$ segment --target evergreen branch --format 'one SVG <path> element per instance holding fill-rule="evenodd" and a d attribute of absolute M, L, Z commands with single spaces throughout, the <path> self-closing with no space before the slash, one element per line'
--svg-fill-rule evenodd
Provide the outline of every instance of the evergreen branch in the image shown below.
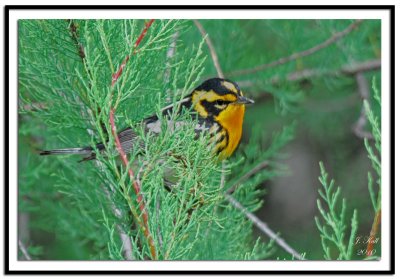
<path fill-rule="evenodd" d="M 347 246 L 344 241 L 346 226 L 345 222 L 346 204 L 345 199 L 342 199 L 342 204 L 340 210 L 335 208 L 340 194 L 340 187 L 335 188 L 334 180 L 328 181 L 328 174 L 326 171 L 322 162 L 320 162 L 321 175 L 319 179 L 324 191 L 323 196 L 319 190 L 319 192 L 328 207 L 327 211 L 324 210 L 322 206 L 321 201 L 317 198 L 317 205 L 319 212 L 326 224 L 327 225 L 322 225 L 316 216 L 315 219 L 316 225 L 320 233 L 322 247 L 324 251 L 324 256 L 326 259 L 330 259 L 330 250 L 328 244 L 324 241 L 326 240 L 330 241 L 335 246 L 339 253 L 337 260 L 351 260 L 353 245 L 354 247 L 354 240 L 358 225 L 357 218 L 357 211 L 354 210 L 351 222 L 351 230 Z"/>
<path fill-rule="evenodd" d="M 126 260 L 135 260 L 135 258 L 133 256 L 133 249 L 132 244 L 130 238 L 124 231 L 120 225 L 117 225 L 117 227 L 118 233 L 122 243 L 122 245 L 124 252 L 124 256 Z"/>
<path fill-rule="evenodd" d="M 309 49 L 291 54 L 291 55 L 266 64 L 259 65 L 255 67 L 247 69 L 237 70 L 227 74 L 227 75 L 232 77 L 241 75 L 252 74 L 266 69 L 284 64 L 300 58 L 308 56 L 313 54 L 331 45 L 344 37 L 350 33 L 360 25 L 363 20 L 362 19 L 358 19 L 347 27 L 347 28 L 342 31 L 335 33 L 329 38 L 323 42 Z"/>
<path fill-rule="evenodd" d="M 230 195 L 229 194 L 225 194 L 225 198 L 236 208 L 243 212 L 250 221 L 257 226 L 260 230 L 274 241 L 281 247 L 295 258 L 299 260 L 306 260 L 306 258 L 295 250 L 285 242 L 285 240 L 280 237 L 268 227 L 268 225 L 260 220 L 257 216 L 250 212 L 241 204 L 234 198 Z"/>
<path fill-rule="evenodd" d="M 29 254 L 25 246 L 20 239 L 19 241 L 18 239 L 18 246 L 25 258 L 25 259 L 29 261 L 32 260 L 32 259 Z"/>
<path fill-rule="evenodd" d="M 20 110 L 24 112 L 34 111 L 43 110 L 48 108 L 46 103 L 42 102 L 33 102 L 29 104 L 24 104 L 19 107 Z"/>
<path fill-rule="evenodd" d="M 379 178 L 377 182 L 379 189 L 376 197 L 373 187 L 373 180 L 372 175 L 368 172 L 368 187 L 372 202 L 375 213 L 374 219 L 370 233 L 368 242 L 366 256 L 372 256 L 375 243 L 376 236 L 378 233 L 380 227 L 381 217 L 381 181 L 380 183 L 381 175 L 381 163 L 379 157 L 374 153 L 366 138 L 364 141 L 368 154 L 369 159 L 370 158 L 372 165 L 376 172 Z M 381 148 L 381 133 L 380 129 L 379 120 L 375 116 L 371 109 L 368 101 L 364 99 L 364 107 L 365 113 L 372 128 L 372 134 L 375 141 L 375 146 L 380 156 Z M 377 89 L 375 80 L 374 78 L 372 86 L 374 93 L 374 97 L 379 104 L 381 104 L 380 96 Z"/>
<path fill-rule="evenodd" d="M 78 28 L 77 26 L 72 19 L 68 19 L 67 21 L 69 24 L 69 28 L 72 39 L 74 42 L 78 50 L 78 53 L 82 60 L 84 60 L 86 56 L 85 54 L 83 45 L 79 42 L 78 38 L 77 29 Z"/>
<path fill-rule="evenodd" d="M 132 244 L 129 237 L 124 231 L 120 225 L 117 225 L 117 229 L 121 240 L 122 246 L 124 253 L 125 259 L 130 260 L 134 260 L 133 255 L 133 249 Z M 117 218 L 120 218 L 122 214 L 121 215 L 121 211 L 117 208 L 115 204 L 112 200 L 111 196 L 107 188 L 103 187 L 105 193 L 107 197 L 111 203 L 112 210 L 114 214 Z M 97 162 L 96 160 L 96 165 L 101 163 Z"/>
<path fill-rule="evenodd" d="M 136 41 L 134 45 L 134 49 L 132 55 L 134 55 L 138 52 L 137 48 L 142 40 L 146 34 L 148 30 L 154 21 L 154 19 L 152 19 L 146 23 L 144 28 Z M 126 64 L 130 58 L 130 54 L 129 56 L 128 54 L 120 66 L 117 72 L 112 75 L 112 87 L 118 79 L 122 73 L 124 68 L 125 68 Z"/>
<path fill-rule="evenodd" d="M 379 226 L 381 221 L 381 209 L 379 209 L 375 214 L 374 220 L 372 226 L 369 237 L 368 242 L 366 255 L 369 256 L 373 255 L 372 250 L 373 252 L 376 236 L 379 230 Z"/>
<path fill-rule="evenodd" d="M 110 123 L 113 137 L 115 141 L 116 147 L 124 164 L 128 171 L 130 179 L 132 182 L 133 187 L 135 191 L 137 202 L 140 209 L 143 222 L 143 226 L 142 229 L 146 239 L 147 239 L 150 249 L 151 254 L 153 259 L 157 259 L 157 254 L 152 235 L 151 235 L 148 224 L 148 214 L 146 208 L 144 197 L 142 196 L 140 186 L 138 182 L 135 178 L 132 168 L 129 167 L 129 162 L 126 154 L 123 149 L 120 141 L 118 135 L 117 128 L 115 124 L 114 117 L 114 107 L 110 112 Z"/>
<path fill-rule="evenodd" d="M 129 176 L 136 195 L 136 199 L 139 206 L 141 212 L 142 222 L 137 222 L 143 231 L 145 237 L 148 243 L 152 259 L 157 260 L 157 254 L 153 238 L 149 229 L 148 219 L 148 215 L 144 198 L 141 192 L 139 182 L 135 178 L 134 172 L 130 166 L 127 156 L 123 149 L 119 139 L 117 129 L 115 124 L 114 115 L 116 107 L 118 104 L 118 99 L 115 105 L 110 111 L 110 122 L 112 134 L 114 138 L 117 149 L 124 164 L 128 171 Z M 147 32 L 150 27 L 154 21 L 152 18 L 150 21 L 146 23 L 144 28 L 134 44 L 134 50 L 132 54 L 134 56 L 137 52 L 137 48 Z M 118 79 L 121 75 L 130 57 L 128 54 L 120 66 L 117 72 L 112 75 L 112 81 L 111 86 L 113 87 Z M 138 216 L 134 215 L 138 221 L 139 220 Z M 135 214 L 135 209 L 131 211 Z"/>
<path fill-rule="evenodd" d="M 218 75 L 218 77 L 223 78 L 224 78 L 224 76 L 223 72 L 219 63 L 218 57 L 216 53 L 215 49 L 211 40 L 201 23 L 196 19 L 193 20 L 196 26 L 199 30 L 206 42 L 210 51 L 211 56 L 213 63 Z"/>

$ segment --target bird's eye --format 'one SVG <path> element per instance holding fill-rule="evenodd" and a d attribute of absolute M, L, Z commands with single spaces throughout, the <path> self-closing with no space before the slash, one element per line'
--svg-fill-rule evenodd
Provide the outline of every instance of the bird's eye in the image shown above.
<path fill-rule="evenodd" d="M 217 100 L 216 103 L 218 106 L 223 106 L 225 104 L 223 100 Z"/>

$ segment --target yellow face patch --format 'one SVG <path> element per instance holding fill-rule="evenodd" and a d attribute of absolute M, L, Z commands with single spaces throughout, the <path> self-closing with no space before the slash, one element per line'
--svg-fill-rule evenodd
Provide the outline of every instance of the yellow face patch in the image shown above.
<path fill-rule="evenodd" d="M 209 92 L 205 91 L 194 91 L 192 95 L 192 101 L 193 107 L 197 112 L 201 116 L 205 118 L 208 116 L 208 113 L 204 107 L 202 106 L 200 101 L 203 99 L 203 95 L 204 96 Z"/>
<path fill-rule="evenodd" d="M 208 102 L 214 102 L 219 100 L 226 101 L 234 102 L 237 100 L 237 96 L 233 93 L 222 95 L 217 94 L 215 91 L 211 90 L 209 91 L 197 91 L 193 92 L 192 99 L 192 103 L 195 104 L 203 100 L 205 100 Z"/>
<path fill-rule="evenodd" d="M 211 90 L 209 91 L 197 91 L 193 92 L 192 97 L 192 103 L 194 108 L 201 116 L 206 118 L 208 115 L 208 113 L 206 109 L 200 102 L 204 100 L 210 103 L 213 103 L 219 101 L 223 101 L 234 102 L 237 100 L 237 96 L 232 93 L 233 94 L 218 95 L 215 91 Z M 220 105 L 217 104 L 214 106 L 222 110 L 226 108 L 228 104 L 224 104 Z"/>

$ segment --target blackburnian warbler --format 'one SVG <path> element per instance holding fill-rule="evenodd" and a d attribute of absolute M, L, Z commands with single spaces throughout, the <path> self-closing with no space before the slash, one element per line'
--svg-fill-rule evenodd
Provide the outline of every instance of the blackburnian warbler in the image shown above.
<path fill-rule="evenodd" d="M 196 133 L 206 132 L 210 133 L 211 140 L 215 145 L 215 152 L 218 159 L 222 160 L 231 156 L 236 149 L 240 141 L 242 134 L 242 128 L 245 111 L 245 105 L 255 103 L 251 99 L 244 97 L 242 92 L 236 83 L 226 79 L 216 78 L 212 78 L 204 82 L 199 86 L 193 90 L 191 94 L 182 99 L 179 104 L 179 111 L 185 108 L 191 112 L 193 117 L 198 122 L 195 128 Z M 74 154 L 88 155 L 83 160 L 91 160 L 97 158 L 93 147 L 89 147 L 57 149 L 41 151 L 39 155 Z M 137 137 L 132 128 L 126 128 L 118 134 L 124 152 L 128 154 L 133 147 L 133 143 Z M 161 120 L 155 115 L 143 120 L 145 132 L 149 132 L 157 134 L 161 133 Z M 171 115 L 174 106 L 170 105 L 163 108 L 162 115 L 168 119 Z M 104 144 L 100 143 L 95 146 L 101 153 L 105 148 Z"/>

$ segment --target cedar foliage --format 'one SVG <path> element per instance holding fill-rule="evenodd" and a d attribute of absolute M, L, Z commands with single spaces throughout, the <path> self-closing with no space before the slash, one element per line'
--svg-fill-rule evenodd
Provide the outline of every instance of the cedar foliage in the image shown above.
<path fill-rule="evenodd" d="M 266 181 L 288 172 L 280 162 L 283 147 L 293 139 L 297 127 L 293 122 L 309 123 L 309 134 L 317 140 L 321 135 L 321 126 L 333 127 L 322 134 L 334 141 L 342 135 L 337 129 L 342 119 L 329 117 L 320 120 L 312 113 L 303 113 L 308 100 L 340 99 L 346 96 L 354 85 L 350 77 L 322 74 L 311 81 L 291 82 L 286 77 L 294 71 L 312 68 L 324 73 L 335 71 L 352 61 L 362 61 L 379 55 L 380 25 L 378 21 L 365 21 L 364 26 L 340 42 L 312 55 L 264 71 L 231 78 L 239 83 L 246 94 L 262 103 L 265 96 L 273 96 L 273 105 L 247 111 L 244 137 L 239 151 L 222 166 L 210 156 L 206 135 L 194 142 L 192 124 L 172 131 L 164 125 L 160 136 L 144 135 L 140 125 L 142 119 L 155 113 L 159 115 L 162 107 L 183 97 L 202 81 L 216 74 L 204 40 L 191 21 L 179 20 L 156 20 L 133 55 L 134 44 L 146 23 L 141 20 L 21 20 L 19 27 L 19 213 L 29 216 L 28 249 L 34 259 L 93 259 L 100 260 L 151 259 L 150 248 L 140 225 L 141 213 L 126 169 L 119 160 L 112 137 L 109 122 L 110 108 L 116 107 L 116 126 L 120 129 L 131 126 L 140 138 L 129 155 L 135 174 L 139 174 L 141 187 L 149 217 L 149 229 L 155 243 L 158 259 L 179 260 L 234 260 L 275 258 L 276 244 L 254 237 L 253 225 L 243 214 L 226 201 L 224 194 L 234 186 L 233 197 L 251 212 L 255 212 L 261 207 Z M 350 20 L 293 21 L 287 20 L 207 20 L 201 21 L 214 43 L 222 68 L 229 79 L 229 72 L 276 60 L 313 46 L 351 24 Z M 96 162 L 76 163 L 80 158 L 63 156 L 39 157 L 35 150 L 93 145 L 99 142 L 106 143 L 106 154 Z M 165 169 L 173 169 L 178 179 L 170 192 L 162 185 Z M 131 56 L 115 86 L 111 86 L 112 75 L 117 72 L 127 55 Z M 268 166 L 242 182 L 240 178 L 262 162 L 268 162 Z M 132 251 L 128 256 L 122 235 L 127 235 Z M 176 45 L 172 56 L 167 55 L 175 41 Z M 371 43 L 360 52 L 360 44 Z M 349 113 L 354 116 L 358 113 L 358 108 Z M 188 115 L 175 116 L 188 120 Z M 226 183 L 220 185 L 222 174 Z"/>

